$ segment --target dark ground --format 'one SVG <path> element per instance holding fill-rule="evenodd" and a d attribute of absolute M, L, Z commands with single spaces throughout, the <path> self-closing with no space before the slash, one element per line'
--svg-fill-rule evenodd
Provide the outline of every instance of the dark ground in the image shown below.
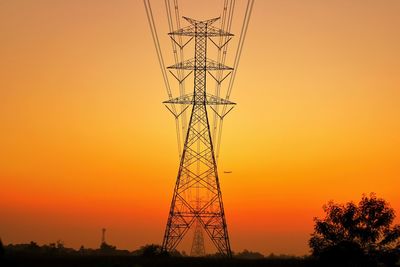
<path fill-rule="evenodd" d="M 268 267 L 341 267 L 370 267 L 363 264 L 345 264 L 335 265 L 327 263 L 318 263 L 310 259 L 259 259 L 255 260 L 247 259 L 233 259 L 211 258 L 170 257 L 153 257 L 131 256 L 111 256 L 89 255 L 78 255 L 62 256 L 56 255 L 52 256 L 26 255 L 10 255 L 3 258 L 0 263 L 0 266 L 40 267 L 93 267 L 162 267 L 192 267 L 217 267 L 259 267 L 263 266 Z"/>

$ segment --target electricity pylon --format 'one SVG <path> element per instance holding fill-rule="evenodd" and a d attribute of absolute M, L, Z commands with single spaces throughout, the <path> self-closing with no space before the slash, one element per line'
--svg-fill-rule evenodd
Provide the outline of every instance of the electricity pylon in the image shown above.
<path fill-rule="evenodd" d="M 196 221 L 195 226 L 194 234 L 193 238 L 191 251 L 190 256 L 198 257 L 202 257 L 205 256 L 205 249 L 203 232 L 201 224 L 199 221 Z"/>
<path fill-rule="evenodd" d="M 190 256 L 195 257 L 203 257 L 206 255 L 205 248 L 203 232 L 202 226 L 198 219 L 196 220 L 194 228 L 194 231 Z M 200 191 L 200 187 L 196 185 L 196 210 L 200 209 L 201 203 Z"/>
<path fill-rule="evenodd" d="M 194 89 L 192 94 L 185 95 L 163 102 L 170 105 L 180 104 L 192 108 L 187 130 L 178 173 L 171 204 L 162 246 L 163 251 L 173 251 L 178 245 L 190 228 L 195 224 L 202 228 L 222 255 L 232 257 L 221 192 L 213 143 L 211 135 L 207 106 L 216 112 L 212 107 L 218 105 L 236 105 L 232 102 L 206 92 L 207 78 L 207 72 L 212 76 L 212 71 L 232 71 L 233 69 L 218 62 L 207 58 L 207 44 L 208 40 L 215 44 L 212 38 L 229 37 L 234 35 L 212 26 L 219 18 L 203 21 L 199 21 L 184 17 L 191 25 L 169 33 L 173 41 L 175 36 L 192 38 L 187 42 L 194 40 L 194 58 L 176 64 L 167 68 L 179 70 L 188 70 L 194 72 Z M 193 197 L 197 194 L 201 194 L 202 201 L 199 206 L 198 196 Z"/>

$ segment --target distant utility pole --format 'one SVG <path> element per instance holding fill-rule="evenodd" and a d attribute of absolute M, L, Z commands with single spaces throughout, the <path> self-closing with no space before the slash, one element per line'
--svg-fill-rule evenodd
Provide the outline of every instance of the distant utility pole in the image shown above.
<path fill-rule="evenodd" d="M 102 228 L 102 233 L 101 244 L 105 244 L 106 242 L 105 234 L 106 232 L 106 228 Z"/>

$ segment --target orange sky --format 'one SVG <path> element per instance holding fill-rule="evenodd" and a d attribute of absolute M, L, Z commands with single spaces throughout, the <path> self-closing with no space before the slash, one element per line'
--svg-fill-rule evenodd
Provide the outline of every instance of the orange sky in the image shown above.
<path fill-rule="evenodd" d="M 146 19 L 142 1 L 122 0 L 111 1 L 101 0 L 15 0 L 0 2 L 0 236 L 6 244 L 35 240 L 42 244 L 62 239 L 67 246 L 98 247 L 100 240 L 101 227 L 107 227 L 107 241 L 121 248 L 132 249 L 147 243 L 161 243 L 178 165 L 174 120 L 160 102 L 167 99 Z M 321 215 L 323 204 L 330 200 L 342 201 L 359 200 L 362 193 L 375 192 L 386 199 L 399 211 L 400 143 L 400 2 L 396 0 L 303 0 L 258 0 L 255 6 L 232 98 L 238 105 L 225 121 L 220 159 L 221 183 L 232 247 L 236 252 L 245 248 L 265 253 L 303 254 L 308 252 L 307 241 L 312 230 L 314 216 Z M 220 16 L 222 1 L 197 1 L 181 0 L 181 14 L 201 19 Z M 163 0 L 153 0 L 155 13 L 163 15 Z M 165 42 L 167 29 L 161 27 L 159 33 Z M 221 170 L 233 170 L 232 174 L 223 174 Z M 166 55 L 167 66 L 174 62 Z M 161 25 L 164 19 L 157 16 Z"/>

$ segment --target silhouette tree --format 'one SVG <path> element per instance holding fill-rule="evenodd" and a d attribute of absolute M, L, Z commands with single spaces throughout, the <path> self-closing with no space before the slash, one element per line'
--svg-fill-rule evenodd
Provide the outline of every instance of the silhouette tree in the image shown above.
<path fill-rule="evenodd" d="M 400 225 L 392 225 L 395 218 L 395 212 L 385 200 L 381 198 L 377 198 L 372 192 L 369 196 L 364 195 L 358 205 L 352 202 L 344 204 L 337 204 L 331 201 L 322 208 L 326 214 L 324 219 L 315 218 L 314 232 L 309 240 L 309 244 L 313 255 L 322 258 L 326 258 L 340 261 L 343 259 L 358 260 L 368 258 L 379 259 L 388 254 L 392 255 L 397 253 L 395 249 L 399 247 L 400 237 Z"/>
<path fill-rule="evenodd" d="M 27 245 L 27 251 L 31 253 L 36 253 L 40 252 L 41 247 L 36 243 L 36 242 L 32 241 Z"/>
<path fill-rule="evenodd" d="M 0 237 L 0 258 L 4 256 L 3 255 L 5 254 L 5 249 L 1 239 Z"/>
<path fill-rule="evenodd" d="M 78 251 L 80 255 L 81 253 L 81 255 L 85 254 L 86 250 L 84 246 L 82 245 L 81 245 Z"/>
<path fill-rule="evenodd" d="M 152 244 L 147 244 L 149 245 L 145 245 L 139 248 L 135 253 L 136 254 L 140 256 L 150 257 L 157 256 L 161 255 L 161 247 L 160 245 Z"/>
<path fill-rule="evenodd" d="M 175 250 L 169 252 L 163 251 L 161 246 L 157 244 L 148 244 L 141 247 L 137 250 L 132 252 L 133 255 L 141 256 L 146 257 L 150 257 L 161 256 L 165 257 L 169 256 L 174 257 L 181 257 L 183 256 L 178 250 L 174 249 Z"/>
<path fill-rule="evenodd" d="M 100 248 L 100 252 L 103 253 L 107 254 L 114 253 L 116 250 L 116 246 L 114 246 L 110 245 L 105 242 L 102 242 Z"/>
<path fill-rule="evenodd" d="M 56 243 L 56 247 L 58 250 L 62 250 L 65 249 L 65 246 L 63 241 L 61 240 L 57 240 Z"/>
<path fill-rule="evenodd" d="M 243 251 L 236 254 L 235 256 L 236 258 L 247 259 L 260 259 L 264 258 L 264 255 L 258 252 L 248 251 L 250 250 L 244 249 Z"/>

